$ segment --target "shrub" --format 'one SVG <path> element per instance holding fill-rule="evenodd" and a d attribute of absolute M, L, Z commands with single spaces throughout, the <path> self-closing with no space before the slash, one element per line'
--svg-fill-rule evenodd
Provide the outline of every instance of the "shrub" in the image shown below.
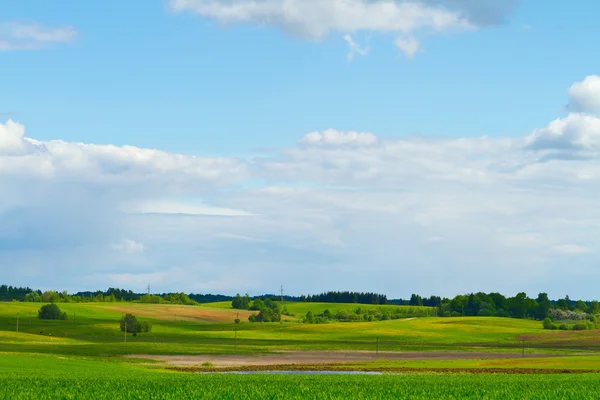
<path fill-rule="evenodd" d="M 584 312 L 580 311 L 572 311 L 557 309 L 550 309 L 548 312 L 549 316 L 555 321 L 571 320 L 574 321 L 584 321 L 590 319 L 590 315 Z"/>
<path fill-rule="evenodd" d="M 251 314 L 248 318 L 249 322 L 253 323 L 256 322 L 256 316 L 255 314 Z"/>
<path fill-rule="evenodd" d="M 573 326 L 573 330 L 587 330 L 588 328 L 588 324 L 586 323 L 577 323 Z"/>
<path fill-rule="evenodd" d="M 61 312 L 60 308 L 56 304 L 53 303 L 42 306 L 38 312 L 38 318 L 48 320 L 67 320 L 67 315 L 65 312 Z"/>
<path fill-rule="evenodd" d="M 498 309 L 495 316 L 500 317 L 508 318 L 510 316 L 508 311 L 506 311 L 503 309 Z"/>
<path fill-rule="evenodd" d="M 139 333 L 147 333 L 151 331 L 152 327 L 150 323 L 146 321 L 139 322 L 135 316 L 131 314 L 127 314 L 121 318 L 120 325 L 120 330 L 123 332 L 131 333 L 135 336 Z"/>
<path fill-rule="evenodd" d="M 550 318 L 545 318 L 543 321 L 543 328 L 546 329 L 556 329 L 555 326 L 555 325 Z"/>
<path fill-rule="evenodd" d="M 563 323 L 564 324 L 559 325 L 559 329 L 562 330 L 569 330 L 569 326 L 568 325 Z"/>

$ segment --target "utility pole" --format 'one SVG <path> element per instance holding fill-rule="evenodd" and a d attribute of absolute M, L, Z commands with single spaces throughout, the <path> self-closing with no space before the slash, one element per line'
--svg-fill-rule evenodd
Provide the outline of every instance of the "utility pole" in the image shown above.
<path fill-rule="evenodd" d="M 280 291 L 280 301 L 283 305 L 283 286 L 281 286 Z"/>
<path fill-rule="evenodd" d="M 150 284 L 148 284 L 147 289 L 147 293 L 149 297 L 150 295 Z"/>
<path fill-rule="evenodd" d="M 281 308 L 283 312 L 283 287 L 281 284 L 280 291 L 280 298 Z M 280 315 L 280 324 L 282 324 L 283 320 L 283 315 Z M 281 334 L 281 331 L 280 332 Z"/>

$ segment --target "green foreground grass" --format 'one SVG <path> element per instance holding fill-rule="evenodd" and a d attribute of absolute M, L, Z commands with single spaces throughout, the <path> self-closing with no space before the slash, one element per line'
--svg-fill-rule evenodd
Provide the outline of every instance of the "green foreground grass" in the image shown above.
<path fill-rule="evenodd" d="M 81 399 L 85 398 L 104 399 L 256 399 L 260 398 L 279 399 L 336 399 L 340 398 L 369 399 L 409 398 L 418 399 L 597 399 L 600 374 L 552 375 L 401 374 L 386 374 L 374 376 L 256 375 L 204 374 L 183 374 L 145 367 L 138 364 L 118 363 L 107 360 L 89 359 L 42 355 L 23 355 L 13 354 L 0 354 L 0 399 Z"/>

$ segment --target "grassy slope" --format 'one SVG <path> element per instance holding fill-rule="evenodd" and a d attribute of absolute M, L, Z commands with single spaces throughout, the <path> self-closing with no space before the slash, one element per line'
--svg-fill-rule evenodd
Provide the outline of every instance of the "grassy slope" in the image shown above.
<path fill-rule="evenodd" d="M 549 347 L 559 344 L 600 349 L 597 332 L 545 332 L 538 321 L 497 318 L 428 318 L 361 323 L 345 323 L 310 325 L 293 322 L 278 324 L 233 324 L 237 311 L 224 308 L 117 303 L 79 304 L 60 304 L 61 308 L 69 314 L 69 320 L 45 322 L 36 319 L 35 315 L 41 304 L 13 303 L 0 303 L 0 351 L 15 351 L 87 355 L 136 353 L 141 354 L 179 354 L 261 352 L 279 350 L 374 350 L 376 338 L 379 337 L 379 350 L 425 350 L 429 349 L 462 350 L 489 348 L 518 350 L 520 346 L 519 335 L 527 336 L 527 348 L 542 344 Z M 153 323 L 153 333 L 128 338 L 127 347 L 123 342 L 124 336 L 118 329 L 118 322 L 123 312 L 130 312 Z M 14 333 L 17 311 L 20 315 L 20 334 Z M 295 303 L 299 309 L 313 303 Z M 234 349 L 234 336 L 237 328 L 237 348 Z M 327 304 L 332 310 L 341 305 Z M 323 306 L 314 302 L 315 307 Z M 73 322 L 73 312 L 77 318 Z"/>
<path fill-rule="evenodd" d="M 378 309 L 392 311 L 399 309 L 407 310 L 409 309 L 434 310 L 429 307 L 418 307 L 389 305 L 373 305 L 340 303 L 296 302 L 284 302 L 282 303 L 288 310 L 288 311 L 298 317 L 303 317 L 308 311 L 312 311 L 315 314 L 320 314 L 327 309 L 333 312 L 339 310 L 348 310 L 353 311 L 359 308 L 366 310 L 376 310 Z M 232 309 L 231 302 L 217 302 L 202 304 L 201 307 L 224 309 Z"/>

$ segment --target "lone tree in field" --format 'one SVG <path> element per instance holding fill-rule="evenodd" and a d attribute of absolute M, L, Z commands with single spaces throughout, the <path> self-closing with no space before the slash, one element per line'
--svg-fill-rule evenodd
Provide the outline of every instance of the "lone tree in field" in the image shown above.
<path fill-rule="evenodd" d="M 55 304 L 53 303 L 42 306 L 38 312 L 38 318 L 48 320 L 66 320 L 68 315 L 64 312 L 61 312 L 60 308 Z"/>
<path fill-rule="evenodd" d="M 139 333 L 146 333 L 150 332 L 152 327 L 151 324 L 145 321 L 139 322 L 135 316 L 131 314 L 127 314 L 121 318 L 120 325 L 120 330 L 123 332 L 132 333 L 135 337 Z"/>

